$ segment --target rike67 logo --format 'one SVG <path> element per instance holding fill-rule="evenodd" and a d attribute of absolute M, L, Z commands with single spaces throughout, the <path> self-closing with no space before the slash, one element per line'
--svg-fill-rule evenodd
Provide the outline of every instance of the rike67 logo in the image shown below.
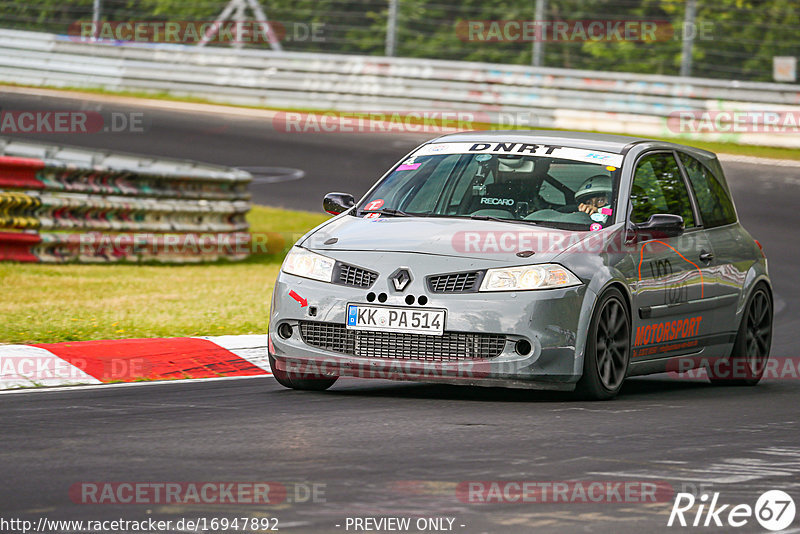
<path fill-rule="evenodd" d="M 791 496 L 780 490 L 770 490 L 762 494 L 757 500 L 754 507 L 744 503 L 735 505 L 719 503 L 720 492 L 714 492 L 709 502 L 709 495 L 704 493 L 698 499 L 692 493 L 677 493 L 668 521 L 667 526 L 696 527 L 728 527 L 739 528 L 745 526 L 754 518 L 764 528 L 770 531 L 780 531 L 785 529 L 794 522 L 796 511 L 795 504 Z"/>

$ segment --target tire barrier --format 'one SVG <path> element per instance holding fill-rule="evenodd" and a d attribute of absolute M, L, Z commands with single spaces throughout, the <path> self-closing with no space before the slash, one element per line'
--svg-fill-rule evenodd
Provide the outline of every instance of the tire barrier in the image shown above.
<path fill-rule="evenodd" d="M 245 171 L 178 160 L 157 159 L 14 141 L 0 138 L 0 260 L 50 263 L 77 262 L 157 261 L 174 263 L 245 259 L 249 254 L 250 235 L 245 217 L 250 208 L 248 186 L 253 177 Z"/>

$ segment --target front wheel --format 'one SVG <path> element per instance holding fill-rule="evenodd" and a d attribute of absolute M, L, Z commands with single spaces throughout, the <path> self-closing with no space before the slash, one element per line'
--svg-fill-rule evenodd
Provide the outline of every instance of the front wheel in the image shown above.
<path fill-rule="evenodd" d="M 615 397 L 621 388 L 627 373 L 630 360 L 630 316 L 621 292 L 617 289 L 611 288 L 603 294 L 598 303 L 591 321 L 587 339 L 582 376 L 576 386 L 576 393 L 579 397 L 591 400 L 606 400 Z"/>
<path fill-rule="evenodd" d="M 328 389 L 337 381 L 338 377 L 328 377 L 307 373 L 289 372 L 277 369 L 275 358 L 270 354 L 268 354 L 269 361 L 272 373 L 277 382 L 285 387 L 299 390 L 320 391 Z"/>
<path fill-rule="evenodd" d="M 756 385 L 761 379 L 764 373 L 768 359 L 771 345 L 773 312 L 772 301 L 769 293 L 764 285 L 759 285 L 753 292 L 747 304 L 736 336 L 731 354 L 728 359 L 721 359 L 707 366 L 707 372 L 710 381 L 715 384 L 738 386 L 749 386 Z"/>

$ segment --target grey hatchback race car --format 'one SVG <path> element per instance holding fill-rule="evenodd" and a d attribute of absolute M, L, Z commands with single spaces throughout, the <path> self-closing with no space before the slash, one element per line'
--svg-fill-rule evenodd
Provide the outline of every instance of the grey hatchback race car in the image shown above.
<path fill-rule="evenodd" d="M 739 222 L 721 166 L 713 153 L 672 143 L 611 135 L 537 131 L 484 131 L 446 135 L 421 145 L 399 161 L 357 204 L 350 194 L 331 193 L 322 201 L 326 211 L 338 215 L 304 235 L 287 254 L 274 288 L 269 323 L 269 358 L 274 376 L 284 387 L 325 390 L 341 376 L 576 391 L 584 398 L 607 399 L 617 395 L 626 377 L 670 371 L 678 373 L 705 366 L 711 381 L 750 386 L 760 381 L 770 350 L 772 326 L 772 291 L 764 252 Z"/>

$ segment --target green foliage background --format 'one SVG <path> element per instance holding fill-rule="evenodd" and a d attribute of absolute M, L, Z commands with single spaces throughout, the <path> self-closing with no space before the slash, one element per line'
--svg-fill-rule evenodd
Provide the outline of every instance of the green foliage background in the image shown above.
<path fill-rule="evenodd" d="M 697 29 L 701 29 L 693 50 L 693 75 L 703 77 L 771 81 L 773 56 L 800 56 L 800 5 L 797 0 L 697 0 Z M 548 0 L 546 20 L 659 20 L 671 23 L 675 31 L 673 38 L 650 43 L 634 42 L 578 42 L 545 44 L 544 65 L 550 67 L 678 75 L 681 59 L 681 36 L 686 0 Z M 535 0 L 399 0 L 397 55 L 404 56 L 530 65 L 533 46 L 528 42 L 468 42 L 458 38 L 457 23 L 465 21 L 534 20 Z M 261 4 L 270 20 L 279 22 L 289 29 L 294 25 L 321 24 L 325 41 L 283 41 L 286 50 L 380 55 L 384 54 L 388 0 L 262 0 Z M 74 21 L 91 19 L 92 0 L 0 0 L 0 26 L 21 29 L 66 33 Z M 224 0 L 103 0 L 103 20 L 213 20 L 227 4 Z"/>

